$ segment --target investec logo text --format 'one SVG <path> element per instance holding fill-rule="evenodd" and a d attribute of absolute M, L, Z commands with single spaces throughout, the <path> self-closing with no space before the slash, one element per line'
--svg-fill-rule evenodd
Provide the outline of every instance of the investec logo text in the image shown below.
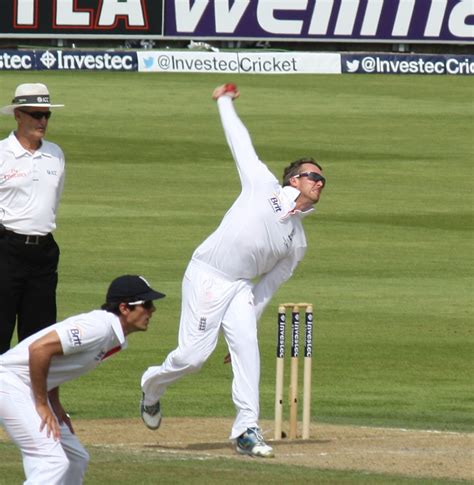
<path fill-rule="evenodd" d="M 34 65 L 34 57 L 33 53 L 16 53 L 12 54 L 11 52 L 0 52 L 0 70 L 29 70 L 33 69 Z"/>
<path fill-rule="evenodd" d="M 125 70 L 127 71 L 134 70 L 134 63 L 132 55 L 123 55 L 104 53 L 66 53 L 62 51 L 45 51 L 38 59 L 46 69 L 71 70 Z"/>
<path fill-rule="evenodd" d="M 463 58 L 451 57 L 418 57 L 412 56 L 402 59 L 390 56 L 367 56 L 360 59 L 346 59 L 346 72 L 351 73 L 401 74 L 439 74 L 462 75 L 474 75 L 474 57 Z"/>

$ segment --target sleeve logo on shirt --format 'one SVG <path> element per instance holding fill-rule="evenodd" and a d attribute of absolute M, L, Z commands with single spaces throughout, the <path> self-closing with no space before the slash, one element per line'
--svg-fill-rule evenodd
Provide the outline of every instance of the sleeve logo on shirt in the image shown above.
<path fill-rule="evenodd" d="M 269 199 L 268 200 L 268 201 L 270 204 L 274 213 L 277 213 L 282 211 L 282 208 L 279 201 L 278 197 L 274 196 Z"/>
<path fill-rule="evenodd" d="M 68 330 L 70 342 L 71 342 L 72 346 L 77 347 L 75 346 L 80 346 L 82 345 L 81 334 L 81 330 L 78 328 L 72 327 L 74 328 L 72 328 Z"/>
<path fill-rule="evenodd" d="M 199 328 L 198 326 L 199 331 L 204 331 L 206 330 L 207 322 L 207 318 L 205 317 L 201 317 L 199 323 Z"/>

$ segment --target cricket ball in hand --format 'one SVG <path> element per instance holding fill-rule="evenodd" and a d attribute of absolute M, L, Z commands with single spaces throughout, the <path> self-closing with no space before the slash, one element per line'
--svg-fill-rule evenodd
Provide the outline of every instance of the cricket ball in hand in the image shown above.
<path fill-rule="evenodd" d="M 225 91 L 226 92 L 236 92 L 238 88 L 237 88 L 236 84 L 232 83 L 228 83 L 224 85 Z"/>

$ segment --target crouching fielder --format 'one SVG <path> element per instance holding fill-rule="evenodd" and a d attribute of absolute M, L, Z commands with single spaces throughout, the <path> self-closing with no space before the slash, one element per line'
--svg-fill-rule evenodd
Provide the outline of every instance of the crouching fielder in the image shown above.
<path fill-rule="evenodd" d="M 319 199 L 325 183 L 321 167 L 312 158 L 296 160 L 284 170 L 283 187 L 257 156 L 248 132 L 237 115 L 232 102 L 239 94 L 236 85 L 228 84 L 214 89 L 213 98 L 217 103 L 224 131 L 240 177 L 242 191 L 216 230 L 195 251 L 185 273 L 182 288 L 182 306 L 177 348 L 169 354 L 162 365 L 149 367 L 142 377 L 142 391 L 141 416 L 150 429 L 157 429 L 161 421 L 160 400 L 168 386 L 190 372 L 199 370 L 215 348 L 221 329 L 228 345 L 233 373 L 232 396 L 237 413 L 230 436 L 235 442 L 237 452 L 254 456 L 268 457 L 273 455 L 273 449 L 266 444 L 258 427 L 259 409 L 259 387 L 260 365 L 256 322 L 274 293 L 282 283 L 288 279 L 305 253 L 306 241 L 301 219 L 310 212 Z"/>
<path fill-rule="evenodd" d="M 103 309 L 71 317 L 44 329 L 22 341 L 16 346 L 0 356 L 0 422 L 21 451 L 26 479 L 25 484 L 46 485 L 81 485 L 90 457 L 75 435 L 69 415 L 65 411 L 59 399 L 59 386 L 65 382 L 73 379 L 96 367 L 109 356 L 126 347 L 128 334 L 137 331 L 145 331 L 155 309 L 153 301 L 166 296 L 151 288 L 144 278 L 133 275 L 124 275 L 114 280 L 109 287 Z"/>

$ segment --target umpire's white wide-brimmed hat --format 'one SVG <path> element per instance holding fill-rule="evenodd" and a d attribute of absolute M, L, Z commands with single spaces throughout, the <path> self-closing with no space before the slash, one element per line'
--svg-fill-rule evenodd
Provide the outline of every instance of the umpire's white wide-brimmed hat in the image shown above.
<path fill-rule="evenodd" d="M 65 105 L 59 104 L 53 105 L 50 101 L 50 95 L 46 85 L 39 83 L 24 83 L 26 84 L 21 84 L 16 88 L 15 95 L 10 105 L 5 106 L 0 109 L 0 113 L 8 115 L 12 115 L 15 109 L 21 107 L 46 107 L 51 108 L 62 107 Z"/>

